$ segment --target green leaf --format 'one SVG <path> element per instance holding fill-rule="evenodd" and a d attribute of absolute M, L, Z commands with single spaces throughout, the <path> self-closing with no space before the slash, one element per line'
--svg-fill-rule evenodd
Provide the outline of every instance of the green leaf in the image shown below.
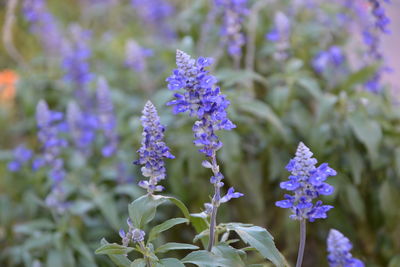
<path fill-rule="evenodd" d="M 352 114 L 349 118 L 349 123 L 355 135 L 359 141 L 365 145 L 372 160 L 373 159 L 377 158 L 379 145 L 382 139 L 382 131 L 380 125 L 375 121 L 363 114 L 359 112 Z"/>
<path fill-rule="evenodd" d="M 109 243 L 103 245 L 97 249 L 96 248 L 95 254 L 115 255 L 125 255 L 134 250 L 132 247 L 128 247 L 124 246 L 114 243 Z"/>
<path fill-rule="evenodd" d="M 132 262 L 124 255 L 115 255 L 110 254 L 106 255 L 111 259 L 111 261 L 119 267 L 130 267 Z M 104 238 L 101 241 L 101 246 L 109 244 Z"/>
<path fill-rule="evenodd" d="M 202 232 L 207 229 L 208 229 L 208 223 L 206 217 L 204 217 L 202 213 L 199 213 L 195 214 L 191 214 L 190 220 L 191 222 L 191 224 L 195 229 L 198 234 Z M 206 236 L 200 238 L 200 239 L 202 243 L 203 247 L 206 247 L 208 243 L 209 239 L 208 235 Z"/>
<path fill-rule="evenodd" d="M 146 261 L 143 259 L 138 259 L 134 260 L 131 264 L 130 267 L 146 267 Z"/>
<path fill-rule="evenodd" d="M 72 247 L 80 254 L 85 258 L 91 263 L 94 263 L 95 261 L 94 259 L 92 250 L 88 248 L 88 247 L 85 242 L 81 239 L 80 235 L 78 234 L 77 233 L 75 229 L 70 229 L 69 234 L 71 238 L 71 247 Z"/>
<path fill-rule="evenodd" d="M 185 267 L 185 266 L 182 262 L 177 259 L 173 258 L 164 258 L 166 259 L 161 259 L 159 263 L 157 263 L 156 267 Z"/>
<path fill-rule="evenodd" d="M 354 85 L 362 84 L 366 82 L 373 76 L 377 69 L 377 68 L 376 64 L 372 66 L 368 66 L 361 69 L 360 70 L 349 75 L 347 79 L 337 87 L 339 91 L 340 90 L 345 90 L 352 91 Z"/>
<path fill-rule="evenodd" d="M 238 251 L 232 247 L 226 244 L 221 243 L 216 246 L 212 247 L 212 252 L 227 260 L 228 263 L 229 261 L 229 266 L 234 267 L 244 267 L 246 266 L 244 262 L 242 260 Z"/>
<path fill-rule="evenodd" d="M 152 229 L 149 234 L 149 236 L 147 242 L 151 242 L 152 240 L 156 239 L 159 234 L 169 229 L 178 224 L 187 223 L 189 222 L 189 220 L 185 218 L 172 218 L 174 219 L 170 219 L 152 228 Z"/>
<path fill-rule="evenodd" d="M 245 243 L 249 244 L 260 252 L 261 255 L 273 262 L 276 266 L 281 267 L 288 266 L 283 256 L 277 249 L 274 243 L 272 235 L 265 229 L 261 227 L 257 226 L 243 226 L 239 224 L 231 223 L 226 225 L 228 230 L 232 230 L 236 232 Z"/>
<path fill-rule="evenodd" d="M 108 222 L 114 229 L 115 230 L 119 230 L 120 224 L 119 217 L 117 211 L 118 210 L 116 206 L 113 198 L 111 194 L 101 191 L 95 191 L 94 193 L 94 197 L 93 199 L 96 205 L 104 216 Z"/>
<path fill-rule="evenodd" d="M 390 262 L 389 263 L 388 267 L 396 267 L 400 266 L 400 254 L 397 255 L 391 258 Z"/>
<path fill-rule="evenodd" d="M 285 139 L 287 139 L 287 132 L 283 124 L 279 118 L 269 106 L 265 103 L 261 101 L 257 100 L 252 100 L 250 101 L 242 101 L 238 103 L 239 107 L 242 111 L 247 112 L 259 118 L 269 122 L 270 123 L 280 132 Z"/>
<path fill-rule="evenodd" d="M 194 245 L 182 243 L 169 242 L 169 243 L 164 244 L 159 247 L 155 250 L 155 253 L 164 253 L 171 250 L 194 250 L 199 249 L 199 247 Z"/>
<path fill-rule="evenodd" d="M 155 196 L 150 194 L 145 195 L 140 197 L 133 201 L 128 207 L 129 211 L 129 216 L 134 226 L 139 229 L 143 229 L 145 225 L 151 221 L 154 217 L 156 212 L 156 208 L 161 204 L 165 202 L 165 199 L 159 196 Z"/>
<path fill-rule="evenodd" d="M 186 256 L 186 257 L 181 260 L 183 263 L 191 263 L 201 267 L 211 266 L 216 267 L 216 266 L 223 267 L 229 267 L 229 262 L 219 256 L 218 256 L 213 253 L 209 252 L 205 250 L 199 250 L 201 251 L 196 251 L 192 252 Z"/>
<path fill-rule="evenodd" d="M 319 85 L 316 80 L 313 79 L 308 77 L 302 77 L 297 80 L 299 85 L 308 91 L 314 98 L 318 99 L 320 98 L 322 94 Z"/>
<path fill-rule="evenodd" d="M 186 219 L 190 220 L 190 214 L 187 208 L 184 204 L 183 202 L 176 198 L 168 196 L 162 196 L 158 195 L 157 197 L 171 201 L 176 206 L 181 210 L 183 214 Z"/>
<path fill-rule="evenodd" d="M 352 211 L 361 221 L 365 221 L 365 203 L 364 205 L 363 199 L 358 190 L 355 186 L 351 184 L 347 184 L 346 187 L 347 203 Z"/>

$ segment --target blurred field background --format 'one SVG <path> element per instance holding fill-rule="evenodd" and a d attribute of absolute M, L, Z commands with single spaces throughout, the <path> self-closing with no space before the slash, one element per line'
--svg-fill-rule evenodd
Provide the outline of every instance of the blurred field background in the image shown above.
<path fill-rule="evenodd" d="M 336 20 L 338 14 L 355 15 L 335 1 L 316 1 L 317 7 L 300 7 L 295 15 L 288 16 L 291 24 L 291 33 L 286 58 L 279 58 L 280 47 L 264 37 L 273 29 L 275 12 L 291 13 L 296 0 L 248 1 L 249 13 L 244 19 L 242 31 L 247 36 L 239 66 L 234 66 L 234 60 L 221 45 L 220 29 L 222 22 L 220 13 L 212 23 L 207 23 L 213 1 L 165 0 L 175 9 L 161 20 L 146 21 L 140 15 L 146 14 L 128 1 L 96 0 L 67 1 L 47 0 L 47 5 L 57 22 L 63 39 L 71 38 L 68 26 L 75 23 L 91 31 L 89 66 L 94 77 L 88 86 L 94 95 L 97 77 L 102 76 L 108 81 L 117 118 L 119 142 L 117 153 L 109 158 L 102 157 L 100 150 L 104 139 L 100 134 L 95 140 L 90 157 L 81 156 L 71 144 L 63 153 L 67 174 L 68 200 L 73 206 L 61 216 L 55 216 L 43 203 L 51 187 L 44 171 L 33 172 L 29 165 L 16 172 L 10 172 L 6 167 L 13 157 L 12 150 L 21 142 L 39 154 L 41 148 L 36 137 L 35 107 L 40 99 L 45 99 L 52 109 L 65 112 L 70 101 L 80 101 L 74 97 L 74 85 L 64 79 L 65 72 L 60 66 L 64 54 L 53 55 L 42 46 L 39 36 L 34 34 L 22 13 L 22 1 L 18 1 L 12 33 L 14 46 L 22 57 L 22 63 L 14 60 L 2 45 L 0 49 L 0 82 L 8 87 L 0 96 L 0 266 L 112 266 L 106 257 L 95 256 L 93 252 L 103 235 L 110 241 L 119 242 L 118 229 L 125 224 L 128 203 L 144 192 L 135 185 L 141 178 L 140 169 L 132 165 L 141 139 L 140 113 L 148 98 L 158 107 L 162 123 L 167 124 L 166 141 L 176 158 L 167 162 L 168 177 L 164 184 L 168 193 L 182 200 L 193 213 L 200 211 L 211 193 L 208 172 L 201 167 L 202 156 L 192 144 L 192 120 L 184 115 L 174 116 L 165 103 L 171 99 L 173 93 L 167 89 L 165 80 L 175 67 L 175 50 L 180 49 L 196 57 L 203 56 L 218 58 L 213 73 L 218 77 L 221 88 L 231 102 L 228 115 L 238 127 L 234 131 L 220 133 L 224 146 L 218 154 L 228 184 L 246 195 L 221 208 L 218 221 L 237 221 L 256 224 L 267 228 L 274 237 L 277 246 L 293 265 L 298 243 L 298 224 L 287 217 L 289 213 L 275 206 L 275 201 L 282 199 L 284 193 L 278 186 L 289 174 L 284 167 L 293 155 L 299 141 L 303 141 L 314 153 L 319 162 L 328 162 L 338 173 L 329 183 L 336 187 L 335 195 L 323 198 L 325 202 L 335 206 L 328 218 L 309 224 L 304 266 L 327 266 L 325 241 L 330 228 L 338 229 L 351 239 L 354 245 L 353 254 L 367 263 L 367 267 L 400 267 L 400 110 L 398 105 L 400 82 L 399 32 L 400 4 L 397 0 L 385 7 L 393 21 L 390 27 L 392 34 L 383 37 L 381 49 L 387 60 L 382 64 L 393 68 L 392 73 L 386 73 L 378 94 L 365 90 L 364 85 L 373 75 L 381 63 L 359 64 L 366 49 L 360 42 L 358 28 Z M 312 64 L 315 55 L 334 46 L 341 47 L 345 60 L 339 67 L 329 66 L 322 73 L 315 70 Z M 144 68 L 137 70 L 126 67 L 126 42 L 132 40 L 149 51 Z M 172 233 L 165 239 L 190 242 L 195 231 L 188 227 Z M 160 219 L 172 217 L 177 211 L 168 207 L 161 211 Z M 0 21 L 5 21 L 6 0 L 0 2 Z"/>

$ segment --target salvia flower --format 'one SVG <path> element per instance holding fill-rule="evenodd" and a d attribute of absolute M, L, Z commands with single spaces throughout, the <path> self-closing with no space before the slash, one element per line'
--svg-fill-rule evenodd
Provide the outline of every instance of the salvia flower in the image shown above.
<path fill-rule="evenodd" d="M 93 75 L 90 70 L 89 60 L 91 56 L 91 50 L 89 44 L 91 36 L 91 32 L 82 28 L 82 27 L 77 24 L 72 24 L 69 28 L 69 38 L 66 48 L 62 65 L 62 67 L 65 72 L 64 80 L 71 83 L 75 90 L 75 96 L 82 107 L 91 107 L 91 102 L 90 95 L 87 88 L 88 84 L 92 79 Z"/>
<path fill-rule="evenodd" d="M 137 15 L 140 19 L 143 25 L 145 25 L 155 30 L 163 36 L 169 38 L 174 37 L 175 33 L 168 23 L 168 19 L 172 17 L 175 12 L 175 8 L 168 1 L 164 0 L 131 0 L 131 5 L 135 10 Z"/>
<path fill-rule="evenodd" d="M 308 219 L 311 223 L 316 219 L 328 217 L 326 213 L 334 206 L 326 205 L 322 205 L 322 201 L 319 200 L 314 203 L 313 201 L 321 195 L 329 195 L 333 193 L 334 187 L 324 182 L 329 176 L 336 176 L 336 171 L 329 167 L 327 163 L 324 163 L 316 167 L 317 162 L 316 158 L 312 158 L 313 153 L 301 141 L 294 156 L 285 168 L 292 173 L 291 174 L 288 181 L 281 182 L 280 186 L 281 188 L 289 191 L 293 191 L 293 195 L 285 194 L 285 200 L 277 201 L 276 206 L 283 208 L 290 208 L 293 213 L 290 218 L 298 220 Z"/>
<path fill-rule="evenodd" d="M 356 258 L 354 258 L 350 252 L 352 248 L 352 245 L 348 238 L 341 233 L 337 230 L 331 228 L 329 235 L 327 239 L 328 261 L 330 267 L 363 267 L 365 266 L 363 262 Z"/>
<path fill-rule="evenodd" d="M 102 155 L 105 157 L 110 157 L 116 152 L 118 144 L 118 139 L 116 127 L 116 119 L 114 111 L 113 102 L 112 104 L 111 96 L 107 82 L 102 76 L 98 80 L 96 95 L 97 97 L 98 123 L 98 127 L 103 133 L 106 139 L 106 145 L 102 149 Z"/>
<path fill-rule="evenodd" d="M 51 53 L 53 56 L 61 54 L 62 50 L 64 47 L 64 42 L 62 34 L 59 29 L 58 24 L 54 16 L 50 12 L 47 7 L 45 0 L 25 0 L 23 3 L 22 11 L 25 18 L 30 24 L 30 28 L 31 32 L 39 37 L 46 52 L 47 53 Z"/>
<path fill-rule="evenodd" d="M 223 44 L 227 46 L 229 54 L 233 56 L 240 56 L 242 52 L 242 47 L 245 43 L 245 37 L 242 31 L 243 26 L 242 26 L 244 18 L 248 13 L 247 4 L 247 0 L 215 0 L 215 5 L 220 8 L 223 12 L 223 24 L 221 30 L 221 34 L 223 38 Z"/>
<path fill-rule="evenodd" d="M 120 229 L 119 234 L 122 239 L 122 242 L 123 246 L 128 246 L 131 241 L 134 243 L 139 243 L 144 241 L 145 232 L 142 230 L 135 228 L 132 223 L 130 219 L 128 217 L 127 221 L 128 227 L 129 225 L 129 229 L 126 233 L 123 229 Z"/>
<path fill-rule="evenodd" d="M 96 136 L 96 130 L 98 127 L 98 121 L 96 117 L 90 113 L 83 113 L 79 106 L 76 102 L 69 102 L 67 108 L 67 113 L 66 117 L 69 130 L 73 140 L 75 146 L 83 155 L 88 156 L 91 151 L 91 146 Z"/>
<path fill-rule="evenodd" d="M 175 99 L 166 104 L 174 106 L 173 110 L 175 114 L 178 113 L 189 111 L 190 115 L 198 118 L 193 127 L 195 139 L 194 144 L 201 148 L 199 151 L 210 157 L 224 145 L 219 140 L 215 132 L 219 130 L 230 130 L 236 127 L 227 117 L 226 109 L 230 103 L 222 93 L 221 95 L 220 88 L 214 86 L 217 80 L 214 76 L 210 75 L 206 68 L 212 64 L 213 60 L 210 58 L 200 58 L 196 61 L 184 52 L 178 50 L 176 56 L 176 63 L 178 68 L 174 70 L 172 75 L 167 80 L 169 89 L 174 91 L 183 89 L 184 92 L 174 93 Z"/>
<path fill-rule="evenodd" d="M 15 172 L 21 169 L 21 167 L 31 159 L 33 154 L 32 150 L 28 149 L 25 145 L 22 144 L 18 146 L 13 150 L 13 159 L 12 161 L 8 163 L 8 167 L 9 171 L 14 172 Z"/>
<path fill-rule="evenodd" d="M 141 120 L 143 128 L 141 147 L 138 151 L 139 159 L 133 163 L 142 166 L 141 170 L 144 177 L 148 177 L 149 181 L 140 181 L 139 186 L 146 189 L 150 193 L 164 190 L 163 186 L 157 184 L 158 182 L 166 178 L 166 173 L 165 164 L 163 158 L 175 158 L 170 152 L 170 150 L 163 140 L 165 128 L 161 123 L 155 106 L 149 101 L 145 105 L 142 114 Z"/>
<path fill-rule="evenodd" d="M 147 58 L 151 56 L 152 56 L 153 52 L 149 49 L 143 48 L 134 40 L 133 39 L 129 39 L 126 43 L 125 50 L 125 66 L 132 69 L 137 72 L 140 72 L 146 69 L 147 62 Z"/>
<path fill-rule="evenodd" d="M 210 179 L 210 183 L 214 185 L 215 191 L 211 206 L 217 208 L 222 202 L 226 202 L 231 199 L 241 197 L 243 194 L 235 192 L 233 188 L 229 189 L 228 194 L 221 198 L 220 191 L 224 184 L 222 181 L 224 177 L 220 171 L 216 159 L 216 153 L 223 145 L 216 134 L 217 130 L 230 130 L 236 127 L 228 118 L 226 110 L 230 103 L 222 93 L 221 95 L 220 88 L 215 86 L 217 79 L 213 76 L 205 69 L 212 64 L 213 60 L 209 58 L 192 59 L 189 55 L 177 49 L 176 58 L 176 63 L 178 68 L 174 70 L 172 75 L 167 78 L 168 88 L 174 91 L 183 89 L 183 92 L 175 93 L 175 99 L 166 104 L 174 106 L 173 110 L 174 114 L 189 111 L 190 116 L 196 116 L 198 120 L 194 122 L 193 130 L 195 139 L 193 143 L 201 149 L 198 151 L 209 157 L 210 161 L 206 160 L 202 163 L 203 167 L 212 169 L 213 175 Z"/>
<path fill-rule="evenodd" d="M 316 72 L 320 73 L 323 72 L 330 67 L 340 67 L 343 63 L 345 59 L 341 48 L 337 46 L 331 46 L 328 50 L 319 52 L 315 57 L 312 62 L 312 65 Z"/>
<path fill-rule="evenodd" d="M 39 141 L 42 145 L 42 151 L 40 160 L 44 166 L 49 168 L 48 176 L 51 180 L 52 184 L 52 190 L 46 200 L 46 204 L 50 207 L 55 208 L 60 211 L 62 211 L 64 207 L 63 198 L 63 192 L 61 184 L 66 175 L 64 168 L 64 164 L 63 160 L 60 156 L 63 148 L 67 146 L 67 142 L 59 136 L 59 123 L 63 118 L 63 114 L 60 112 L 51 111 L 45 101 L 41 100 L 38 104 L 36 110 L 36 117 L 38 129 L 38 137 Z"/>
<path fill-rule="evenodd" d="M 290 20 L 285 14 L 281 12 L 276 12 L 274 19 L 274 25 L 272 30 L 264 36 L 271 42 L 275 43 L 276 49 L 274 56 L 275 60 L 283 60 L 287 58 L 287 51 L 290 46 L 291 24 Z"/>

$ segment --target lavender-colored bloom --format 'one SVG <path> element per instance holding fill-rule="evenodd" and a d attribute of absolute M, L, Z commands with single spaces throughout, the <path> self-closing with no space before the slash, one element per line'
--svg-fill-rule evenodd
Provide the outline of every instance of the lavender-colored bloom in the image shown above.
<path fill-rule="evenodd" d="M 157 185 L 159 181 L 165 179 L 166 173 L 165 164 L 163 158 L 175 158 L 170 152 L 170 150 L 163 140 L 165 128 L 161 123 L 155 106 L 149 101 L 145 105 L 142 114 L 141 120 L 143 128 L 141 148 L 137 151 L 139 154 L 139 159 L 133 163 L 142 166 L 141 170 L 144 177 L 149 177 L 149 181 L 140 181 L 139 186 L 143 187 L 150 193 L 161 191 L 164 189 L 161 185 Z"/>
<path fill-rule="evenodd" d="M 326 205 L 322 205 L 322 201 L 318 200 L 313 204 L 313 200 L 321 195 L 329 195 L 333 193 L 334 187 L 324 182 L 329 176 L 336 176 L 336 171 L 329 167 L 327 163 L 324 163 L 317 167 L 316 168 L 317 160 L 311 156 L 314 154 L 301 141 L 296 151 L 295 158 L 291 159 L 286 168 L 292 175 L 289 176 L 289 181 L 281 182 L 280 187 L 283 189 L 290 191 L 294 191 L 294 196 L 285 194 L 285 200 L 277 201 L 276 206 L 283 208 L 290 208 L 293 213 L 290 218 L 298 220 L 308 219 L 311 223 L 316 219 L 327 217 L 326 212 L 330 210 L 334 206 Z"/>
<path fill-rule="evenodd" d="M 274 54 L 274 58 L 279 61 L 285 60 L 288 55 L 287 51 L 290 45 L 291 23 L 289 19 L 285 14 L 281 12 L 276 12 L 274 19 L 274 26 L 272 30 L 264 36 L 271 42 L 275 43 L 275 47 L 276 51 Z"/>
<path fill-rule="evenodd" d="M 66 175 L 64 168 L 63 158 L 59 158 L 63 148 L 67 146 L 67 141 L 59 137 L 59 129 L 58 124 L 63 118 L 63 114 L 60 112 L 51 111 L 45 101 L 41 100 L 38 104 L 36 110 L 36 117 L 38 129 L 38 138 L 42 146 L 42 151 L 41 160 L 44 166 L 48 167 L 50 169 L 48 175 L 52 182 L 52 191 L 46 199 L 47 205 L 60 211 L 64 210 L 63 195 L 61 184 Z"/>
<path fill-rule="evenodd" d="M 139 243 L 144 241 L 145 232 L 142 230 L 135 228 L 132 223 L 130 219 L 128 217 L 127 222 L 128 225 L 129 229 L 126 233 L 123 229 L 121 229 L 119 230 L 119 234 L 122 239 L 122 242 L 123 246 L 128 246 L 130 242 L 131 241 L 135 243 Z"/>
<path fill-rule="evenodd" d="M 64 42 L 62 34 L 59 29 L 58 24 L 55 18 L 49 11 L 46 4 L 45 0 L 26 0 L 23 2 L 23 6 L 22 10 L 25 18 L 31 25 L 29 30 L 39 37 L 41 41 L 46 52 L 53 55 L 60 55 L 64 47 Z"/>
<path fill-rule="evenodd" d="M 82 107 L 91 107 L 91 101 L 87 87 L 89 82 L 93 79 L 93 75 L 90 70 L 90 66 L 88 61 L 91 55 L 91 50 L 89 44 L 91 36 L 91 32 L 82 28 L 77 24 L 72 24 L 69 28 L 69 33 L 70 39 L 67 44 L 62 65 L 62 67 L 65 72 L 64 79 L 72 84 L 75 90 L 75 96 Z"/>
<path fill-rule="evenodd" d="M 344 56 L 342 51 L 340 47 L 336 46 L 331 46 L 327 51 L 323 51 L 319 52 L 313 60 L 312 64 L 314 69 L 319 73 L 324 72 L 327 68 L 332 67 L 338 67 L 342 65 L 344 61 Z"/>
<path fill-rule="evenodd" d="M 214 174 L 209 181 L 214 185 L 216 192 L 213 198 L 213 206 L 217 206 L 221 203 L 220 188 L 225 184 L 221 181 L 224 177 L 220 171 L 216 161 L 216 153 L 223 145 L 219 139 L 215 132 L 219 130 L 230 130 L 236 127 L 227 117 L 226 109 L 230 104 L 225 95 L 221 94 L 220 88 L 214 86 L 217 80 L 214 76 L 210 75 L 206 67 L 210 66 L 213 60 L 210 58 L 200 58 L 196 61 L 187 54 L 177 49 L 176 62 L 178 68 L 174 70 L 172 75 L 167 78 L 169 89 L 174 91 L 183 89 L 184 93 L 174 93 L 175 99 L 167 103 L 167 105 L 174 105 L 173 111 L 175 114 L 183 112 L 189 111 L 190 116 L 195 116 L 199 119 L 194 123 L 193 130 L 195 139 L 194 144 L 202 149 L 198 151 L 203 153 L 211 159 L 211 162 L 206 160 L 201 164 L 206 168 L 211 168 Z M 242 196 L 241 193 L 234 192 L 232 187 L 223 201 Z"/>
<path fill-rule="evenodd" d="M 280 42 L 278 41 L 284 42 L 288 42 L 288 41 L 290 37 L 291 29 L 291 24 L 289 19 L 285 14 L 281 12 L 277 12 L 275 15 L 274 20 L 274 26 L 273 28 L 266 36 L 267 39 L 273 42 Z"/>
<path fill-rule="evenodd" d="M 8 163 L 8 167 L 9 171 L 14 172 L 18 171 L 23 165 L 31 159 L 33 154 L 32 150 L 28 149 L 27 149 L 25 145 L 22 144 L 18 146 L 13 150 L 13 159 L 12 161 Z"/>
<path fill-rule="evenodd" d="M 194 124 L 193 128 L 195 139 L 194 144 L 202 148 L 199 151 L 210 157 L 224 145 L 219 140 L 215 132 L 219 130 L 230 130 L 236 127 L 227 117 L 226 109 L 230 104 L 225 95 L 221 94 L 220 88 L 214 86 L 217 80 L 214 76 L 210 75 L 206 68 L 212 64 L 213 60 L 210 58 L 200 58 L 196 61 L 184 52 L 177 50 L 176 59 L 177 68 L 167 80 L 169 89 L 174 91 L 183 89 L 184 93 L 174 93 L 175 99 L 166 104 L 174 106 L 173 110 L 175 114 L 188 111 L 190 112 L 190 116 L 197 116 L 198 120 Z"/>
<path fill-rule="evenodd" d="M 228 46 L 228 53 L 233 56 L 240 56 L 242 53 L 241 49 L 245 42 L 245 37 L 242 31 L 242 27 L 243 21 L 245 17 L 248 13 L 247 4 L 247 0 L 215 0 L 215 5 L 223 11 L 223 23 L 221 31 L 221 34 L 223 38 L 223 44 Z"/>
<path fill-rule="evenodd" d="M 168 23 L 168 19 L 174 16 L 175 12 L 175 8 L 166 0 L 131 0 L 131 4 L 135 11 L 135 12 L 145 26 L 149 26 L 151 28 L 155 30 L 163 36 L 169 38 L 174 37 L 175 33 Z"/>
<path fill-rule="evenodd" d="M 69 102 L 67 108 L 67 120 L 69 131 L 72 137 L 75 146 L 83 155 L 88 156 L 91 151 L 91 146 L 96 136 L 96 131 L 98 127 L 98 121 L 96 117 L 90 113 L 83 113 L 76 102 Z"/>
<path fill-rule="evenodd" d="M 118 138 L 116 130 L 116 120 L 114 112 L 113 104 L 111 99 L 111 95 L 108 86 L 107 82 L 102 76 L 98 80 L 98 84 L 96 93 L 97 97 L 98 116 L 99 128 L 103 133 L 106 139 L 106 145 L 102 149 L 102 155 L 105 157 L 110 157 L 116 152 L 118 144 Z"/>
<path fill-rule="evenodd" d="M 130 68 L 137 72 L 140 72 L 146 69 L 147 62 L 147 57 L 148 57 L 152 56 L 153 52 L 149 49 L 143 48 L 134 40 L 133 39 L 129 39 L 126 44 L 125 49 L 125 65 Z"/>
<path fill-rule="evenodd" d="M 330 267 L 363 267 L 365 266 L 363 262 L 356 258 L 354 258 L 350 252 L 352 248 L 352 245 L 348 238 L 347 238 L 341 233 L 334 229 L 330 229 L 329 235 L 327 239 L 328 255 L 328 262 Z"/>

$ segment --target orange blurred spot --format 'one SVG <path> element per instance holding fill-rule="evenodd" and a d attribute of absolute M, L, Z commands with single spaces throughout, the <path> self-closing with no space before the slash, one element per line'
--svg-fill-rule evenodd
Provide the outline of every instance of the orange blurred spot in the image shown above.
<path fill-rule="evenodd" d="M 0 103 L 7 103 L 11 104 L 14 101 L 16 90 L 15 86 L 17 81 L 19 77 L 17 73 L 12 70 L 4 70 L 0 72 Z"/>

